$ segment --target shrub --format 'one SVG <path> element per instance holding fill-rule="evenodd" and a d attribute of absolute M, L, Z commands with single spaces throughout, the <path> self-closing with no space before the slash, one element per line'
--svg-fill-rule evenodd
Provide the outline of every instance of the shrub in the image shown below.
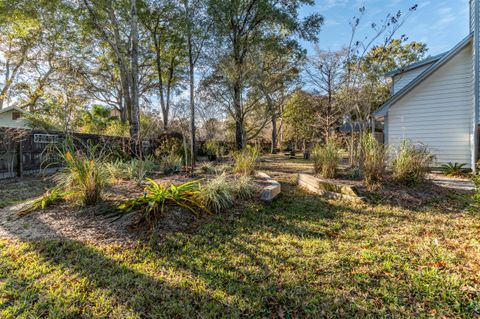
<path fill-rule="evenodd" d="M 168 186 L 159 184 L 150 179 L 146 179 L 149 184 L 145 189 L 145 194 L 136 198 L 126 201 L 119 206 L 120 211 L 129 212 L 137 210 L 143 210 L 145 219 L 151 224 L 165 213 L 166 208 L 170 206 L 176 206 L 184 208 L 197 216 L 201 212 L 209 212 L 207 208 L 204 205 L 200 193 L 200 186 L 199 181 L 193 181 L 178 186 L 172 185 Z"/>
<path fill-rule="evenodd" d="M 205 144 L 205 151 L 207 155 L 220 157 L 221 155 L 221 143 L 216 140 L 207 140 Z"/>
<path fill-rule="evenodd" d="M 160 163 L 161 168 L 164 174 L 167 175 L 173 174 L 180 171 L 182 166 L 182 157 L 173 152 L 168 155 L 161 158 Z"/>
<path fill-rule="evenodd" d="M 240 199 L 249 199 L 253 197 L 255 193 L 255 187 L 252 178 L 249 176 L 242 176 L 238 178 L 237 178 L 234 183 L 234 192 L 236 197 Z"/>
<path fill-rule="evenodd" d="M 314 170 L 315 174 L 320 175 L 325 178 L 335 178 L 336 174 L 340 160 L 340 153 L 333 139 L 329 139 L 324 146 L 316 145 L 312 151 L 312 157 L 314 164 Z"/>
<path fill-rule="evenodd" d="M 234 196 L 232 187 L 230 182 L 227 180 L 226 175 L 222 174 L 207 182 L 201 189 L 201 197 L 204 204 L 207 207 L 211 210 L 217 213 L 232 206 L 234 201 Z"/>
<path fill-rule="evenodd" d="M 364 179 L 367 184 L 370 185 L 381 181 L 384 177 L 386 169 L 388 153 L 386 147 L 375 139 L 375 137 L 370 133 L 364 133 L 361 139 L 361 159 L 360 168 Z"/>
<path fill-rule="evenodd" d="M 433 161 L 434 157 L 428 149 L 428 147 L 422 144 L 414 144 L 407 140 L 402 142 L 395 155 L 392 163 L 393 177 L 396 182 L 411 186 L 415 185 L 425 180 L 430 165 Z"/>
<path fill-rule="evenodd" d="M 254 174 L 257 160 L 260 154 L 258 148 L 254 147 L 247 146 L 246 148 L 240 151 L 234 152 L 233 156 L 235 164 L 234 167 L 234 172 L 241 175 L 248 176 Z"/>
<path fill-rule="evenodd" d="M 447 176 L 458 176 L 462 174 L 465 170 L 464 167 L 468 164 L 462 163 L 463 164 L 449 162 L 448 164 L 441 165 L 444 171 Z"/>
<path fill-rule="evenodd" d="M 169 136 L 163 137 L 155 151 L 155 156 L 160 159 L 167 156 L 170 156 L 172 153 L 178 156 L 182 156 L 184 152 L 184 147 L 183 142 L 180 134 L 180 137 L 176 136 Z"/>

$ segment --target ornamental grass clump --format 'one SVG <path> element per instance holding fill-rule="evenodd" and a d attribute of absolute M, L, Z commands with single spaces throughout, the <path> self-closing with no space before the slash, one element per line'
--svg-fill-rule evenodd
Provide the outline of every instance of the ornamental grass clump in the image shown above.
<path fill-rule="evenodd" d="M 388 155 L 387 148 L 382 144 L 370 133 L 364 133 L 361 139 L 360 148 L 361 146 L 361 158 L 360 167 L 362 175 L 367 185 L 372 185 L 382 181 L 385 175 L 387 164 Z"/>
<path fill-rule="evenodd" d="M 251 199 L 254 195 L 256 190 L 255 187 L 253 180 L 250 176 L 241 176 L 235 180 L 234 183 L 233 187 L 233 191 L 236 197 L 236 198 L 244 200 Z"/>
<path fill-rule="evenodd" d="M 112 180 L 129 180 L 134 181 L 138 184 L 141 184 L 147 175 L 148 175 L 155 171 L 156 167 L 156 163 L 152 157 L 147 157 L 144 159 L 133 159 L 129 161 L 115 160 L 117 161 L 107 161 L 102 164 L 102 168 L 106 173 Z"/>
<path fill-rule="evenodd" d="M 396 151 L 392 163 L 393 178 L 395 182 L 409 186 L 414 186 L 424 181 L 429 170 L 429 166 L 433 163 L 434 157 L 431 153 L 426 145 L 420 144 L 413 144 L 411 141 L 405 140 Z"/>
<path fill-rule="evenodd" d="M 328 139 L 327 143 L 323 146 L 317 144 L 313 149 L 311 154 L 314 164 L 314 171 L 316 175 L 320 175 L 324 178 L 335 178 L 340 161 L 340 151 L 337 146 L 333 139 Z"/>
<path fill-rule="evenodd" d="M 232 184 L 227 178 L 225 174 L 217 176 L 213 179 L 202 185 L 201 190 L 201 197 L 204 205 L 214 212 L 218 213 L 232 206 L 235 200 L 234 191 Z"/>
<path fill-rule="evenodd" d="M 234 166 L 234 173 L 242 175 L 249 176 L 254 174 L 258 158 L 260 156 L 260 152 L 258 148 L 254 147 L 247 146 L 247 147 L 240 151 L 233 153 L 233 158 L 235 163 Z"/>
<path fill-rule="evenodd" d="M 59 154 L 65 166 L 63 170 L 56 178 L 57 182 L 70 192 L 75 199 L 82 205 L 95 205 L 101 199 L 102 193 L 107 182 L 107 176 L 103 171 L 100 164 L 102 156 L 98 150 L 98 146 L 90 145 L 83 151 L 76 148 L 72 139 L 67 139 L 64 144 L 62 149 L 60 149 Z"/>

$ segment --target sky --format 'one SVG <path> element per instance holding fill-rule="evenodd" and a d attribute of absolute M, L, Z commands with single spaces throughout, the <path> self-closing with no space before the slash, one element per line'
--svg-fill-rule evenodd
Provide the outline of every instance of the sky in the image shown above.
<path fill-rule="evenodd" d="M 435 55 L 450 50 L 469 33 L 469 0 L 338 0 L 316 0 L 315 7 L 303 7 L 302 16 L 314 12 L 319 12 L 325 17 L 325 23 L 320 34 L 319 47 L 325 50 L 336 50 L 348 44 L 351 34 L 349 23 L 354 16 L 358 16 L 358 9 L 365 4 L 366 11 L 359 32 L 362 37 L 369 36 L 373 34 L 369 26 L 374 22 L 379 25 L 389 13 L 395 13 L 399 10 L 406 13 L 414 4 L 418 4 L 418 9 L 409 16 L 402 28 L 398 31 L 398 35 L 404 34 L 412 41 L 418 41 L 426 43 L 429 50 L 427 55 Z M 303 44 L 310 53 L 313 46 L 308 43 Z"/>

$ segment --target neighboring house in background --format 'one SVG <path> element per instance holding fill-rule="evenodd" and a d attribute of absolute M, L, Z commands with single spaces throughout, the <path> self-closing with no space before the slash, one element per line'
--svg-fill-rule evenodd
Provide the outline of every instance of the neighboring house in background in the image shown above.
<path fill-rule="evenodd" d="M 21 128 L 29 128 L 27 124 L 27 122 L 24 117 L 29 113 L 17 107 L 6 107 L 8 108 L 1 109 L 0 112 L 0 127 Z"/>
<path fill-rule="evenodd" d="M 386 144 L 397 148 L 402 141 L 406 139 L 428 145 L 436 157 L 438 164 L 451 162 L 466 163 L 469 168 L 475 169 L 475 164 L 478 159 L 479 148 L 478 137 L 479 133 L 480 91 L 480 54 L 477 53 L 480 48 L 480 0 L 470 0 L 470 23 L 471 33 L 451 50 L 445 53 L 392 72 L 386 75 L 392 78 L 392 96 L 373 116 L 384 123 L 384 139 Z"/>

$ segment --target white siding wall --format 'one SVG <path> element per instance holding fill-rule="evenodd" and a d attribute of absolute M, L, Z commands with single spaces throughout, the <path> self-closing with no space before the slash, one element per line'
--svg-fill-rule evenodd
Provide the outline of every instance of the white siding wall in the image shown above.
<path fill-rule="evenodd" d="M 412 70 L 401 73 L 393 77 L 393 94 L 395 94 L 412 81 L 419 75 L 434 63 L 429 64 Z"/>
<path fill-rule="evenodd" d="M 397 148 L 403 139 L 409 139 L 415 142 L 421 142 L 428 145 L 436 156 L 438 163 L 455 162 L 471 164 L 471 147 L 473 135 L 473 79 L 472 46 L 469 45 L 438 70 L 431 75 L 391 107 L 388 114 L 388 143 Z"/>

